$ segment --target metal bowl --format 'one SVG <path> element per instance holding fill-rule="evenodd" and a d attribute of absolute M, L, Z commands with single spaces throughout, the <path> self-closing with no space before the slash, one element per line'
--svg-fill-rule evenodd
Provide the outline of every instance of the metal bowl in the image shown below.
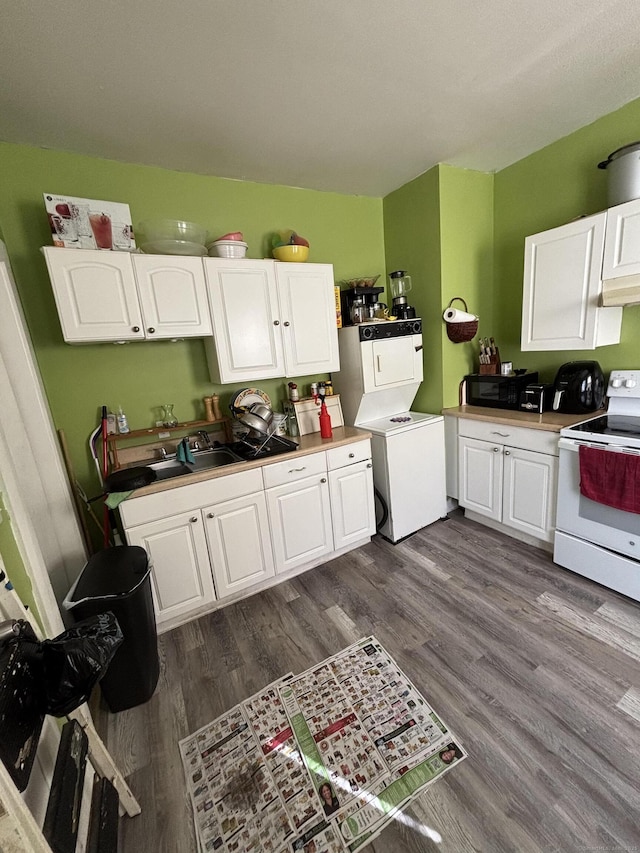
<path fill-rule="evenodd" d="M 265 419 L 252 412 L 245 412 L 240 416 L 239 420 L 244 424 L 249 427 L 250 433 L 253 432 L 263 436 L 267 434 L 269 429 L 269 424 Z"/>
<path fill-rule="evenodd" d="M 273 412 L 271 408 L 262 404 L 257 403 L 250 406 L 250 413 L 254 414 L 262 418 L 269 424 L 270 424 L 273 419 Z"/>

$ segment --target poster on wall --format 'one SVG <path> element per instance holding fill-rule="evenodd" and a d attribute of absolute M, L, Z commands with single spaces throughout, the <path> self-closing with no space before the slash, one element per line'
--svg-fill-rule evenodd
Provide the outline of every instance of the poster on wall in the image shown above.
<path fill-rule="evenodd" d="M 43 193 L 54 246 L 70 248 L 111 250 L 128 252 L 136 249 L 130 209 L 127 204 Z"/>

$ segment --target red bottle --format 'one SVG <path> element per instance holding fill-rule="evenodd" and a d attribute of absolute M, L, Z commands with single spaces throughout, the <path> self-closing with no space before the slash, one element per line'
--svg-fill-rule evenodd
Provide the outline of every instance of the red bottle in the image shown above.
<path fill-rule="evenodd" d="M 332 438 L 332 431 L 331 418 L 326 407 L 324 400 L 323 399 L 321 406 L 319 417 L 321 438 Z"/>

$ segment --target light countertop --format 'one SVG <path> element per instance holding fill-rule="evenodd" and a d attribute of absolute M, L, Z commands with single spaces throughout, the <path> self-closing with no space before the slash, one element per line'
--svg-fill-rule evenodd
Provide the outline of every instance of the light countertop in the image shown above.
<path fill-rule="evenodd" d="M 498 422 L 510 425 L 555 432 L 559 433 L 562 428 L 593 418 L 605 413 L 604 409 L 581 415 L 552 412 L 545 412 L 541 414 L 520 411 L 478 406 L 463 405 L 442 410 L 443 415 L 489 422 Z"/>
<path fill-rule="evenodd" d="M 329 439 L 322 439 L 319 432 L 296 437 L 292 439 L 298 444 L 297 450 L 257 460 L 249 460 L 218 467 L 159 481 L 135 490 L 129 499 L 131 499 L 217 478 L 279 462 L 285 459 L 292 459 L 321 451 L 327 450 L 370 438 L 372 434 L 366 430 L 345 426 L 333 428 L 333 436 Z"/>

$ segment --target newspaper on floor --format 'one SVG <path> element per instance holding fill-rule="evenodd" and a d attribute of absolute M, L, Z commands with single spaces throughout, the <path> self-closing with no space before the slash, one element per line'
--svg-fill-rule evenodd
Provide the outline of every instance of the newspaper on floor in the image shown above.
<path fill-rule="evenodd" d="M 376 639 L 369 636 L 300 675 L 282 677 L 179 743 L 185 770 L 200 850 L 228 853 L 281 853 L 354 853 L 367 845 L 414 796 L 465 756 L 462 747 Z"/>
<path fill-rule="evenodd" d="M 306 765 L 328 820 L 334 825 L 351 853 L 362 848 L 404 807 L 421 791 L 467 755 L 459 742 L 375 637 L 368 637 L 281 685 L 279 690 Z"/>

